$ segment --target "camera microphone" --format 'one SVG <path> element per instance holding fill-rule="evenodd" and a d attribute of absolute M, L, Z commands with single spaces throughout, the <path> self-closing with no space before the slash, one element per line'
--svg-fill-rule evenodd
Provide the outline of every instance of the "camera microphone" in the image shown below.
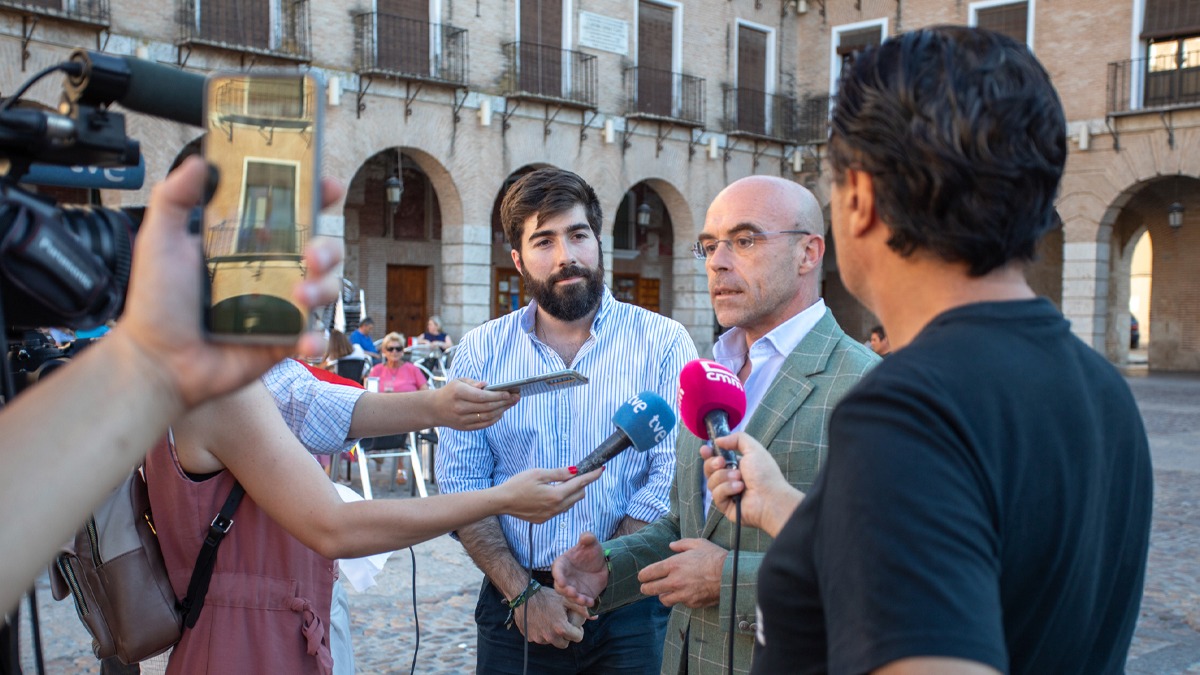
<path fill-rule="evenodd" d="M 643 391 L 626 401 L 614 414 L 612 421 L 617 428 L 603 443 L 577 464 L 579 475 L 595 470 L 626 449 L 633 447 L 640 452 L 645 452 L 663 441 L 675 427 L 676 419 L 670 405 L 661 397 L 651 391 Z"/>
<path fill-rule="evenodd" d="M 92 105 L 106 105 L 114 101 L 131 110 L 199 127 L 203 126 L 204 76 L 150 61 L 124 56 L 117 56 L 79 49 L 72 52 L 71 61 L 82 65 L 82 72 L 68 77 L 65 89 L 71 99 L 80 103 Z"/>
<path fill-rule="evenodd" d="M 686 364 L 680 374 L 680 388 L 679 392 L 680 416 L 688 430 L 703 441 L 729 435 L 731 427 L 736 427 L 745 415 L 747 403 L 745 392 L 741 382 L 733 372 L 715 361 L 697 359 Z M 720 453 L 730 468 L 737 467 L 738 455 L 732 451 L 716 448 L 715 442 L 712 447 Z"/>

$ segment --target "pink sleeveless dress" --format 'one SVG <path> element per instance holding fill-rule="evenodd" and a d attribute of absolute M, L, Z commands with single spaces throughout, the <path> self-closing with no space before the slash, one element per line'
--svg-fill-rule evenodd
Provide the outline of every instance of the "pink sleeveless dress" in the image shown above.
<path fill-rule="evenodd" d="M 234 514 L 232 528 L 221 543 L 204 607 L 194 628 L 185 630 L 169 661 L 167 675 L 206 673 L 234 674 L 284 673 L 329 675 L 332 671 L 328 624 L 335 564 L 300 543 L 261 510 L 247 493 Z M 191 480 L 180 467 L 174 447 L 165 439 L 147 455 L 145 470 L 153 516 L 170 579 L 177 597 L 184 599 L 201 543 L 235 482 L 228 470 L 201 482 Z"/>

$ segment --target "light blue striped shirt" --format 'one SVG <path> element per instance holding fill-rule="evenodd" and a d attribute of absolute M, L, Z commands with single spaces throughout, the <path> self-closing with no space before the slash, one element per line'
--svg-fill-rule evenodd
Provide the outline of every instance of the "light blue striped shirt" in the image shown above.
<path fill-rule="evenodd" d="M 606 287 L 589 336 L 570 366 L 590 379 L 588 384 L 524 398 L 490 428 L 469 433 L 442 427 L 435 468 L 440 492 L 451 493 L 489 488 L 528 468 L 558 468 L 577 464 L 615 430 L 610 418 L 627 399 L 641 391 L 652 390 L 677 409 L 678 376 L 684 364 L 697 357 L 694 343 L 681 324 L 664 316 L 615 300 Z M 650 522 L 667 513 L 674 468 L 677 428 L 663 441 L 644 454 L 631 449 L 608 462 L 604 476 L 588 487 L 586 497 L 566 512 L 533 528 L 533 568 L 546 570 L 557 556 L 575 544 L 581 532 L 592 531 L 602 540 L 609 539 L 624 516 Z M 535 336 L 536 302 L 466 333 L 456 349 L 451 374 L 497 384 L 568 368 L 559 355 Z M 522 566 L 529 564 L 528 523 L 512 517 L 500 516 L 501 525 L 513 555 Z"/>
<path fill-rule="evenodd" d="M 285 359 L 262 375 L 262 381 L 272 395 L 286 423 L 293 433 L 310 452 L 316 454 L 331 454 L 350 449 L 356 439 L 348 439 L 354 409 L 364 389 L 320 381 L 301 364 L 292 359 Z"/>

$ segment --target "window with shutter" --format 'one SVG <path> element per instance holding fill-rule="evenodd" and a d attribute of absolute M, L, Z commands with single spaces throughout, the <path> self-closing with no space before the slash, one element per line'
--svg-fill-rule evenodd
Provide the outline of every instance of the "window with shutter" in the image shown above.
<path fill-rule="evenodd" d="M 563 15 L 562 0 L 520 0 L 520 40 L 518 57 L 519 65 L 520 89 L 535 94 L 557 97 L 563 94 L 562 71 L 562 49 Z"/>
<path fill-rule="evenodd" d="M 1028 10 L 1028 2 L 1016 2 L 1008 4 L 978 9 L 975 16 L 976 20 L 975 26 L 1003 34 L 1023 44 L 1027 42 Z"/>

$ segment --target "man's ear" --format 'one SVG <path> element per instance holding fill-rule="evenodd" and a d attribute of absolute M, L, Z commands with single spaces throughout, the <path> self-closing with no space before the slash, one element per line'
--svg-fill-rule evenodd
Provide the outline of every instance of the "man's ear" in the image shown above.
<path fill-rule="evenodd" d="M 823 235 L 809 237 L 805 240 L 800 263 L 800 273 L 803 274 L 808 272 L 820 265 L 825 253 L 825 243 Z"/>
<path fill-rule="evenodd" d="M 860 170 L 848 169 L 843 176 L 844 182 L 839 191 L 843 200 L 841 206 L 846 215 L 849 234 L 853 236 L 862 236 L 876 224 L 877 218 L 873 180 L 871 175 Z"/>
<path fill-rule="evenodd" d="M 514 248 L 510 252 L 513 262 L 519 274 L 523 276 L 525 275 L 520 254 L 518 250 Z"/>

